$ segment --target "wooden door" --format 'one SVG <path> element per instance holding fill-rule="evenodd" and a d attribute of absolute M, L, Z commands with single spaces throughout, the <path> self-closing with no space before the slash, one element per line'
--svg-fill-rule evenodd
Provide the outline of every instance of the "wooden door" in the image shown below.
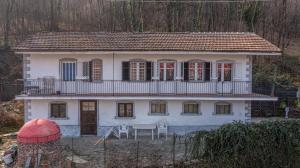
<path fill-rule="evenodd" d="M 81 135 L 97 135 L 97 101 L 91 100 L 83 100 L 85 101 L 80 101 L 80 118 L 81 124 L 80 122 L 81 131 Z"/>

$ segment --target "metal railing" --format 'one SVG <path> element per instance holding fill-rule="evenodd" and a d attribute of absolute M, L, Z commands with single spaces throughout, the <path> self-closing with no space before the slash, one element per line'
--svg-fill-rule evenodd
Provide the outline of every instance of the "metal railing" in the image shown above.
<path fill-rule="evenodd" d="M 85 80 L 66 81 L 55 79 L 32 79 L 23 81 L 24 89 L 23 94 L 31 96 L 40 96 L 59 95 L 66 96 L 70 95 L 87 96 L 245 96 L 249 96 L 255 94 L 260 94 L 257 90 L 254 94 L 252 91 L 252 83 L 249 81 L 227 81 L 223 82 L 215 81 L 195 82 L 189 81 L 132 81 L 110 80 L 94 81 L 92 82 Z"/>

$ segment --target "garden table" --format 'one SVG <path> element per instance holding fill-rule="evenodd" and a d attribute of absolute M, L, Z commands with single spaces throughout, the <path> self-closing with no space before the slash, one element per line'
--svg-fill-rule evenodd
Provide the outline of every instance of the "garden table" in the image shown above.
<path fill-rule="evenodd" d="M 137 140 L 137 132 L 139 129 L 142 130 L 151 130 L 152 132 L 152 140 L 154 140 L 154 130 L 156 127 L 156 125 L 154 124 L 134 124 L 133 127 L 134 130 L 135 128 L 135 140 Z"/>

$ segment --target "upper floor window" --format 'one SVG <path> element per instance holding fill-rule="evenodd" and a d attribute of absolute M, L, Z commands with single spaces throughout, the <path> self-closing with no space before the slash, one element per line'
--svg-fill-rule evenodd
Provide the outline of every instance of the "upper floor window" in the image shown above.
<path fill-rule="evenodd" d="M 82 65 L 83 69 L 82 73 L 84 77 L 85 77 L 91 81 L 97 81 L 102 80 L 102 76 L 103 72 L 102 67 L 102 60 L 98 59 L 94 59 L 91 61 L 87 62 L 83 62 Z"/>
<path fill-rule="evenodd" d="M 204 62 L 200 60 L 199 61 L 195 60 L 187 62 L 185 62 L 183 64 L 183 77 L 185 81 L 210 81 L 211 73 L 211 63 L 209 62 Z"/>
<path fill-rule="evenodd" d="M 230 103 L 224 102 L 217 102 L 215 105 L 215 114 L 231 114 L 231 108 L 232 108 Z"/>
<path fill-rule="evenodd" d="M 66 107 L 67 109 L 66 105 L 67 107 L 66 103 L 62 102 L 54 102 L 56 103 L 51 103 L 50 106 L 50 118 L 67 118 L 66 113 Z"/>
<path fill-rule="evenodd" d="M 76 76 L 77 69 L 76 64 L 76 60 L 74 59 L 64 59 L 60 61 L 60 75 L 62 79 L 62 80 L 67 81 L 74 81 Z"/>
<path fill-rule="evenodd" d="M 130 62 L 130 80 L 145 80 L 146 74 L 146 62 Z"/>
<path fill-rule="evenodd" d="M 231 63 L 217 63 L 217 73 L 218 81 L 232 81 L 232 70 L 233 64 Z"/>
<path fill-rule="evenodd" d="M 190 62 L 189 65 L 189 80 L 194 80 L 196 81 L 200 80 L 204 80 L 204 63 L 202 62 Z"/>
<path fill-rule="evenodd" d="M 91 80 L 96 81 L 94 80 L 98 81 L 96 80 L 102 80 L 102 60 L 98 59 L 95 59 L 91 61 L 91 71 L 90 69 L 91 73 L 90 76 Z"/>
<path fill-rule="evenodd" d="M 167 61 L 169 62 L 160 62 L 159 64 L 160 80 L 163 81 L 170 81 L 174 80 L 175 76 L 175 62 L 171 62 Z"/>
<path fill-rule="evenodd" d="M 131 80 L 145 80 L 150 81 L 152 77 L 153 65 L 153 63 L 152 62 L 148 62 L 141 60 L 134 60 L 130 61 L 126 61 L 122 62 L 122 80 L 126 81 Z"/>

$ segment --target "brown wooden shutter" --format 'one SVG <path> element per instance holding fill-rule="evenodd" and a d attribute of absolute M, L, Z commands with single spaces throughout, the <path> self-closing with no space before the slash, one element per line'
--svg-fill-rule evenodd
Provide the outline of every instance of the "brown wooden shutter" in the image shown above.
<path fill-rule="evenodd" d="M 93 65 L 92 61 L 89 61 L 89 81 L 92 82 L 93 80 Z"/>
<path fill-rule="evenodd" d="M 211 73 L 211 63 L 209 62 L 205 62 L 205 81 L 210 81 Z"/>
<path fill-rule="evenodd" d="M 152 77 L 153 67 L 153 63 L 151 62 L 146 62 L 146 79 L 147 81 L 151 81 Z"/>
<path fill-rule="evenodd" d="M 188 70 L 189 63 L 188 62 L 184 62 L 183 73 L 184 71 L 183 75 L 184 73 L 184 81 L 188 81 L 189 79 L 189 68 Z"/>
<path fill-rule="evenodd" d="M 127 81 L 131 78 L 129 77 L 130 75 L 130 63 L 128 62 L 122 62 L 122 80 Z"/>

